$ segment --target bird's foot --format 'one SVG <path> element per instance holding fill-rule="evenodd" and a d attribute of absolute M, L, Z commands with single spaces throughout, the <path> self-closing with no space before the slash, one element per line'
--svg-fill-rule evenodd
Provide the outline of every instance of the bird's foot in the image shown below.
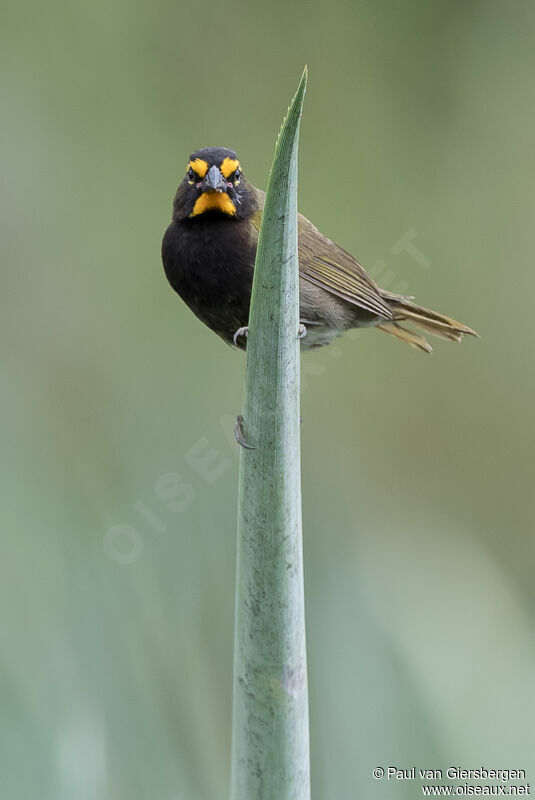
<path fill-rule="evenodd" d="M 236 417 L 236 423 L 234 429 L 235 437 L 238 444 L 244 448 L 251 450 L 256 449 L 255 447 L 247 443 L 244 433 L 243 428 L 244 422 L 243 417 L 241 414 Z"/>
<path fill-rule="evenodd" d="M 233 338 L 234 345 L 237 345 L 237 340 L 242 336 L 248 337 L 248 326 L 241 327 L 234 333 Z M 300 322 L 298 330 L 298 339 L 304 338 L 307 334 L 307 330 L 306 326 Z"/>
<path fill-rule="evenodd" d="M 241 336 L 245 336 L 247 339 L 248 333 L 248 326 L 244 326 L 239 328 L 238 329 L 235 333 L 234 332 L 233 339 L 234 345 L 237 346 L 237 341 Z"/>

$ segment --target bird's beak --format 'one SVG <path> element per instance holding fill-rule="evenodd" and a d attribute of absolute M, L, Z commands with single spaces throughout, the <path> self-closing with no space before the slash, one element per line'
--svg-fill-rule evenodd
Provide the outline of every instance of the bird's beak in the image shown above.
<path fill-rule="evenodd" d="M 225 192 L 227 188 L 227 183 L 220 170 L 217 166 L 213 165 L 209 170 L 202 183 L 202 192 L 213 191 L 220 193 Z"/>

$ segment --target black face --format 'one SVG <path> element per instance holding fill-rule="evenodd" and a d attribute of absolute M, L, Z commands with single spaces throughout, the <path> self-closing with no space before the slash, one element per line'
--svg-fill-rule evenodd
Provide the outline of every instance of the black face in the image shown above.
<path fill-rule="evenodd" d="M 243 176 L 240 163 L 234 151 L 226 148 L 214 147 L 200 149 L 191 155 L 187 167 L 186 174 L 176 193 L 173 208 L 173 220 L 196 220 L 226 217 L 230 219 L 248 218 L 257 208 L 254 190 Z"/>

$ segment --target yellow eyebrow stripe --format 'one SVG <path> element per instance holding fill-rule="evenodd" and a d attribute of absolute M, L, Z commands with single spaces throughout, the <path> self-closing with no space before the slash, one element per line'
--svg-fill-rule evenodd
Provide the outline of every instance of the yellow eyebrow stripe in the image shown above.
<path fill-rule="evenodd" d="M 229 178 L 230 176 L 240 165 L 238 160 L 226 157 L 221 164 L 220 169 L 222 173 L 225 178 Z"/>
<path fill-rule="evenodd" d="M 208 170 L 208 163 L 201 159 L 197 158 L 194 161 L 190 161 L 187 166 L 187 169 L 191 168 L 201 179 L 204 178 Z"/>
<path fill-rule="evenodd" d="M 236 209 L 227 193 L 205 192 L 197 199 L 190 217 L 199 215 L 207 211 L 216 210 L 220 211 L 230 216 L 235 216 Z"/>

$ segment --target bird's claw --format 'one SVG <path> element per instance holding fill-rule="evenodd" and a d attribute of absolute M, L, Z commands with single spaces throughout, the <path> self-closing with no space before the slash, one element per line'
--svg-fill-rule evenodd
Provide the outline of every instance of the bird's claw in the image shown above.
<path fill-rule="evenodd" d="M 237 346 L 237 340 L 242 336 L 248 337 L 248 326 L 241 327 L 234 333 L 233 338 L 234 345 Z M 307 334 L 307 330 L 306 326 L 302 323 L 299 324 L 297 339 L 303 339 Z"/>
<path fill-rule="evenodd" d="M 238 330 L 234 333 L 233 338 L 234 345 L 237 346 L 237 339 L 241 337 L 241 336 L 245 336 L 247 339 L 248 333 L 248 326 L 245 326 L 238 328 Z"/>
<path fill-rule="evenodd" d="M 247 443 L 244 433 L 243 428 L 244 422 L 243 417 L 241 414 L 237 416 L 235 425 L 234 430 L 236 440 L 239 445 L 246 449 L 253 450 L 257 448 Z"/>

